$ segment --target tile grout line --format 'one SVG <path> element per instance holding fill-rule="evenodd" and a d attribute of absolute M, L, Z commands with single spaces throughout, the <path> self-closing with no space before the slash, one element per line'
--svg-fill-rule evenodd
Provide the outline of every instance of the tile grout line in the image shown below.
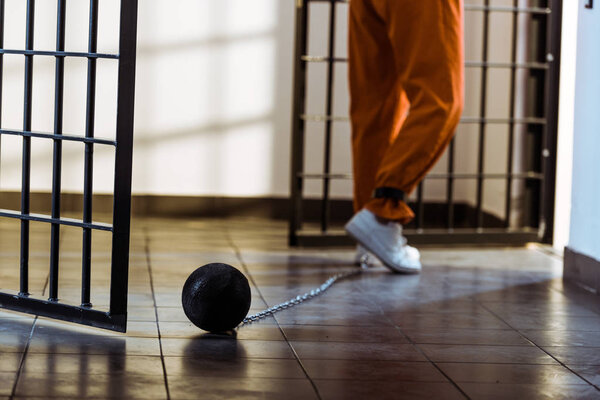
<path fill-rule="evenodd" d="M 471 399 L 461 387 L 453 380 L 438 366 L 436 362 L 432 361 L 428 355 L 420 348 L 419 344 L 415 342 L 407 335 L 404 332 L 401 328 L 390 319 L 376 302 L 370 301 L 376 307 L 380 310 L 382 317 L 386 318 L 398 332 L 400 332 L 405 339 L 421 354 L 422 354 L 424 358 L 454 386 L 465 398 L 469 400 Z M 358 289 L 361 293 L 365 294 L 362 288 L 358 287 Z"/>
<path fill-rule="evenodd" d="M 293 355 L 306 377 L 309 381 L 318 399 L 322 400 L 322 397 L 315 383 L 309 374 L 292 344 L 289 340 L 283 329 L 275 317 L 274 317 L 277 327 L 288 345 Z M 225 233 L 226 237 L 234 251 L 237 259 L 238 259 L 248 278 L 252 283 L 259 295 L 262 301 L 268 306 L 267 302 L 251 274 L 244 261 L 240 250 L 231 237 L 227 229 L 225 227 Z"/>
<path fill-rule="evenodd" d="M 9 400 L 13 400 L 15 396 L 18 383 L 21 375 L 25 360 L 26 356 L 27 356 L 30 345 L 36 325 L 39 316 L 35 316 L 32 325 L 29 336 L 20 361 L 19 366 L 10 396 L 9 395 Z M 47 276 L 46 279 L 42 292 L 42 296 L 44 294 L 47 288 L 49 281 L 49 276 Z"/>
<path fill-rule="evenodd" d="M 171 400 L 168 381 L 168 377 L 164 357 L 162 342 L 162 338 L 160 328 L 157 305 L 155 292 L 154 287 L 151 264 L 150 255 L 149 237 L 146 226 L 144 228 L 144 243 L 146 259 L 147 268 L 149 276 L 151 290 L 155 314 L 158 337 L 160 352 L 160 356 L 163 372 L 165 387 L 167 396 L 167 400 Z"/>
<path fill-rule="evenodd" d="M 540 346 L 539 346 L 532 340 L 520 330 L 515 328 L 498 315 L 493 311 L 487 307 L 477 301 L 481 306 L 496 317 L 502 321 L 534 346 L 546 354 L 557 362 L 566 369 L 584 381 L 588 384 L 593 387 L 598 391 L 600 391 L 600 387 L 594 384 L 573 370 L 553 355 Z"/>

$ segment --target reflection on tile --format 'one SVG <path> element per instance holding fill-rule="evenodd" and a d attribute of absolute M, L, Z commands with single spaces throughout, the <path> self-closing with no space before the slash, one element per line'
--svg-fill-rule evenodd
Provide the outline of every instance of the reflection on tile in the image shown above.
<path fill-rule="evenodd" d="M 163 376 L 163 369 L 161 360 L 159 356 L 136 356 L 117 354 L 106 354 L 102 355 L 96 354 L 37 354 L 33 353 L 27 355 L 23 368 L 23 372 L 27 374 L 39 374 L 43 373 L 54 374 L 68 374 L 91 375 L 114 374 L 155 375 Z"/>
<path fill-rule="evenodd" d="M 409 400 L 416 399 L 430 400 L 428 399 L 451 400 L 464 399 L 464 397 L 451 383 L 444 383 L 428 382 L 424 384 L 420 382 L 372 381 L 327 380 L 326 380 L 316 380 L 315 383 L 323 400 L 369 399 L 388 400 L 405 399 Z"/>
<path fill-rule="evenodd" d="M 218 377 L 234 379 L 243 378 L 274 378 L 303 379 L 305 375 L 297 360 L 293 359 L 258 359 L 242 358 L 220 359 L 209 359 L 198 357 L 165 357 L 165 363 L 168 375 L 173 376 L 214 377 Z"/>
<path fill-rule="evenodd" d="M 574 385 L 544 384 L 518 384 L 474 383 L 461 383 L 459 385 L 471 399 L 475 400 L 526 399 L 545 399 L 549 400 L 576 399 L 597 399 L 600 392 L 592 386 L 588 385 Z"/>
<path fill-rule="evenodd" d="M 293 359 L 294 357 L 289 344 L 284 341 L 242 340 L 237 340 L 230 338 L 219 338 L 212 335 L 200 336 L 193 339 L 175 339 L 167 338 L 162 340 L 163 351 L 166 356 L 174 356 L 197 357 L 209 359 L 224 360 L 228 360 L 240 358 L 274 358 Z"/>
<path fill-rule="evenodd" d="M 324 360 L 387 360 L 410 361 L 426 361 L 425 357 L 417 350 L 411 344 L 383 343 L 319 342 L 309 342 L 293 341 L 292 344 L 301 360 L 309 359 Z"/>
<path fill-rule="evenodd" d="M 14 384 L 16 379 L 16 375 L 15 373 L 5 372 L 0 372 L 0 395 L 11 395 Z"/>
<path fill-rule="evenodd" d="M 28 397 L 61 398 L 117 398 L 140 399 L 167 399 L 163 377 L 159 376 L 147 375 L 90 375 L 68 374 L 33 374 L 22 374 L 17 385 L 16 395 Z"/>
<path fill-rule="evenodd" d="M 8 352 L 0 352 L 0 372 L 6 373 L 9 372 L 17 372 L 19 368 L 23 354 L 24 353 Z"/>
<path fill-rule="evenodd" d="M 522 330 L 523 335 L 539 346 L 571 346 L 600 347 L 600 332 L 580 331 L 558 331 L 536 330 Z"/>
<path fill-rule="evenodd" d="M 430 362 L 385 361 L 375 360 L 302 360 L 310 378 L 317 379 L 352 380 L 364 380 L 371 381 L 375 380 L 390 381 L 411 381 L 434 382 L 449 382 Z"/>
<path fill-rule="evenodd" d="M 413 342 L 421 344 L 467 344 L 476 345 L 512 345 L 527 346 L 531 343 L 528 341 L 516 331 L 512 330 L 476 329 L 434 329 L 424 330 L 403 329 L 403 331 Z"/>
<path fill-rule="evenodd" d="M 369 343 L 410 343 L 398 328 L 394 327 L 380 326 L 376 328 L 357 326 L 350 328 L 343 326 L 322 326 L 300 325 L 281 325 L 287 338 L 292 341 L 335 342 L 351 342 L 358 343 L 362 342 Z"/>
<path fill-rule="evenodd" d="M 523 383 L 532 384 L 544 384 L 548 385 L 557 384 L 586 384 L 583 380 L 563 366 L 558 365 L 492 364 L 468 363 L 438 363 L 438 366 L 447 374 L 449 378 L 456 382 L 470 382 L 507 384 L 519 384 Z"/>
<path fill-rule="evenodd" d="M 568 365 L 596 365 L 600 366 L 600 347 L 575 347 L 561 346 L 559 347 L 545 346 L 544 349 L 555 357 L 561 362 Z"/>
<path fill-rule="evenodd" d="M 569 368 L 579 375 L 593 384 L 600 387 L 600 365 L 596 366 L 569 365 Z"/>
<path fill-rule="evenodd" d="M 291 400 L 303 400 L 318 399 L 308 379 L 289 379 L 239 378 L 235 379 L 211 377 L 200 377 L 192 379 L 186 376 L 172 376 L 169 380 L 169 388 L 172 398 L 196 400 L 200 398 L 212 400 L 229 399 L 252 399 L 256 398 L 277 400 L 285 398 Z"/>
<path fill-rule="evenodd" d="M 545 352 L 534 346 L 500 346 L 478 345 L 438 345 L 424 344 L 419 346 L 433 362 L 484 363 L 532 364 L 556 364 L 556 361 L 549 356 Z"/>

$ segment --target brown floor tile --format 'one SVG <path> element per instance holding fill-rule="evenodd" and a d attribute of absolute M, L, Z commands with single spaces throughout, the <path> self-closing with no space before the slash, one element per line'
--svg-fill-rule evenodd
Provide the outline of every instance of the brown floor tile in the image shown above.
<path fill-rule="evenodd" d="M 567 366 L 575 372 L 596 386 L 600 387 L 600 366 L 588 366 L 572 365 Z"/>
<path fill-rule="evenodd" d="M 0 396 L 4 395 L 8 396 L 11 395 L 14 383 L 16 379 L 16 373 L 12 372 L 0 372 Z"/>
<path fill-rule="evenodd" d="M 143 375 L 94 375 L 72 374 L 44 374 L 22 374 L 17 385 L 16 395 L 26 397 L 61 398 L 78 398 L 82 399 L 89 398 L 142 399 L 167 399 L 166 388 L 163 376 Z"/>
<path fill-rule="evenodd" d="M 499 345 L 506 345 L 529 346 L 530 342 L 528 341 L 517 332 L 512 330 L 474 329 L 437 329 L 423 330 L 403 329 L 403 331 L 410 339 L 416 343 L 425 344 L 444 344 Z"/>
<path fill-rule="evenodd" d="M 273 321 L 269 325 L 262 321 L 238 327 L 235 331 L 235 338 L 239 340 L 286 340 L 281 331 Z M 181 338 L 194 339 L 207 333 L 190 322 L 160 322 L 161 337 L 166 338 Z"/>
<path fill-rule="evenodd" d="M 427 400 L 433 399 L 446 400 L 464 399 L 465 398 L 451 383 L 442 383 L 428 382 L 424 384 L 420 382 L 403 382 L 359 381 L 337 380 L 315 380 L 316 385 L 323 400 L 346 400 L 351 399 L 368 400 L 372 399 L 383 400 L 399 400 L 403 399 L 412 400 L 420 399 Z"/>
<path fill-rule="evenodd" d="M 481 363 L 497 363 L 520 364 L 556 364 L 556 361 L 541 350 L 534 346 L 500 346 L 478 345 L 436 345 L 426 344 L 418 345 L 433 362 Z"/>
<path fill-rule="evenodd" d="M 0 372 L 4 373 L 17 372 L 19 368 L 23 354 L 24 353 L 8 352 L 0 352 Z"/>
<path fill-rule="evenodd" d="M 168 376 L 215 377 L 235 379 L 242 378 L 265 378 L 288 379 L 303 379 L 306 377 L 297 360 L 293 359 L 260 359 L 238 358 L 220 360 L 199 358 L 200 357 L 165 357 L 165 363 Z"/>
<path fill-rule="evenodd" d="M 292 341 L 293 348 L 294 348 L 301 360 L 313 359 L 318 360 L 386 360 L 409 361 L 426 361 L 424 356 L 410 344 L 382 343 L 312 342 Z"/>
<path fill-rule="evenodd" d="M 438 363 L 437 365 L 444 371 L 453 382 L 461 382 L 493 383 L 504 384 L 585 384 L 586 382 L 561 365 L 535 365 L 513 364 L 490 364 L 468 363 Z"/>
<path fill-rule="evenodd" d="M 449 382 L 430 362 L 412 362 L 365 360 L 303 360 L 302 362 L 308 373 L 312 379 L 319 379 L 371 381 L 373 380 L 394 381 Z"/>
<path fill-rule="evenodd" d="M 600 347 L 600 332 L 580 331 L 560 331 L 538 330 L 523 330 L 522 334 L 539 346 L 571 346 Z"/>
<path fill-rule="evenodd" d="M 381 326 L 374 329 L 371 327 L 364 327 L 358 326 L 350 328 L 343 326 L 324 326 L 302 325 L 282 325 L 281 327 L 284 331 L 288 339 L 292 341 L 332 342 L 377 343 L 409 343 L 408 339 L 403 335 L 401 331 L 394 327 Z"/>
<path fill-rule="evenodd" d="M 235 379 L 225 378 L 207 377 L 192 379 L 186 376 L 174 376 L 169 378 L 169 388 L 172 399 L 186 399 L 195 400 L 200 398 L 208 400 L 235 399 L 270 399 L 277 400 L 285 398 L 287 400 L 303 400 L 318 399 L 315 392 L 308 379 L 271 379 L 255 378 L 249 379 L 241 378 Z"/>
<path fill-rule="evenodd" d="M 29 353 L 24 361 L 23 372 L 29 374 L 40 374 L 44 373 L 53 374 L 104 375 L 111 374 L 154 375 L 158 375 L 162 376 L 164 373 L 160 356 L 137 356 L 113 354 L 104 355 L 72 354 L 41 354 Z"/>
<path fill-rule="evenodd" d="M 409 329 L 427 331 L 453 329 L 509 329 L 511 328 L 499 319 L 485 311 L 478 311 L 468 314 L 455 314 L 443 313 L 439 314 L 433 313 L 387 313 L 386 315 L 396 324 L 403 329 Z"/>
<path fill-rule="evenodd" d="M 596 365 L 600 366 L 600 347 L 574 347 L 562 346 L 558 347 L 548 346 L 543 346 L 544 350 L 551 354 L 564 364 L 571 365 Z"/>
<path fill-rule="evenodd" d="M 294 356 L 290 348 L 289 344 L 283 341 L 241 340 L 237 340 L 230 338 L 216 338 L 212 335 L 198 337 L 193 339 L 177 339 L 167 338 L 162 340 L 163 351 L 165 356 L 174 356 L 197 357 L 216 360 L 230 360 L 240 358 L 266 358 L 293 359 Z"/>
<path fill-rule="evenodd" d="M 539 399 L 552 400 L 573 399 L 590 400 L 600 398 L 600 392 L 590 385 L 569 385 L 547 384 L 513 384 L 467 383 L 458 384 L 472 400 L 525 399 Z"/>

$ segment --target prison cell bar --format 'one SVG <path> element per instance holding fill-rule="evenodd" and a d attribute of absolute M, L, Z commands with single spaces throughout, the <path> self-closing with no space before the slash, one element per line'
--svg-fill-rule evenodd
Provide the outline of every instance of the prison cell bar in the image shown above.
<path fill-rule="evenodd" d="M 482 51 L 482 58 L 483 66 L 481 67 L 480 96 L 480 117 L 482 120 L 479 125 L 479 139 L 478 162 L 478 173 L 483 175 L 485 164 L 485 140 L 487 123 L 482 121 L 486 118 L 487 110 L 487 86 L 488 68 L 487 64 L 489 56 L 488 52 L 489 30 L 489 22 L 490 12 L 486 8 L 483 12 L 483 28 Z M 477 228 L 480 229 L 483 227 L 483 178 L 479 177 L 477 181 L 476 209 L 477 221 Z M 489 8 L 489 0 L 484 0 L 484 6 Z"/>
<path fill-rule="evenodd" d="M 448 151 L 447 170 L 448 175 L 446 191 L 447 191 L 447 222 L 446 226 L 448 230 L 454 229 L 454 172 L 455 166 L 454 162 L 455 158 L 455 138 L 453 137 L 449 145 Z"/>
<path fill-rule="evenodd" d="M 85 138 L 94 138 L 95 132 L 96 75 L 97 65 L 97 60 L 94 58 L 88 58 L 87 85 L 86 118 Z M 82 271 L 82 280 L 81 303 L 82 307 L 91 307 L 91 254 L 92 230 L 87 228 L 83 228 Z M 83 216 L 83 221 L 88 223 L 92 221 L 93 166 L 94 142 L 85 144 L 84 175 Z M 96 53 L 97 49 L 98 15 L 98 0 L 90 0 L 88 44 L 88 53 Z"/>
<path fill-rule="evenodd" d="M 30 211 L 30 177 L 31 155 L 31 138 L 23 135 L 22 158 L 22 176 L 21 199 L 21 213 L 27 215 Z M 25 219 L 21 219 L 21 226 L 20 265 L 20 294 L 26 297 L 29 293 L 29 221 Z M 25 55 L 24 107 L 23 122 L 23 131 L 31 131 L 32 111 L 33 59 L 33 55 Z M 26 29 L 26 50 L 33 50 L 34 32 L 35 0 L 27 0 Z"/>
<path fill-rule="evenodd" d="M 61 190 L 62 142 L 59 137 L 53 140 L 53 163 L 52 196 L 51 215 L 53 219 L 60 219 L 61 209 L 60 211 Z M 50 274 L 49 275 L 49 301 L 58 301 L 59 250 L 60 238 L 60 224 L 52 223 L 51 228 Z M 63 125 L 64 74 L 64 57 L 57 56 L 55 68 L 55 85 L 54 134 L 58 136 L 62 135 Z M 65 42 L 66 0 L 58 0 L 57 7 L 56 51 L 63 51 L 65 46 Z"/>
<path fill-rule="evenodd" d="M 334 69 L 335 48 L 336 6 L 336 0 L 330 0 L 330 13 L 328 43 L 328 64 L 327 75 L 326 104 L 326 115 L 331 115 L 333 102 L 333 91 Z M 328 227 L 329 219 L 329 206 L 330 180 L 326 178 L 323 181 L 323 194 L 321 210 L 321 231 L 326 232 Z M 325 121 L 325 129 L 323 170 L 326 175 L 330 172 L 331 162 L 331 146 L 332 120 Z"/>
<path fill-rule="evenodd" d="M 519 31 L 518 26 L 518 19 L 519 13 L 514 10 L 512 20 L 512 32 L 511 55 L 511 62 L 513 66 L 510 73 L 509 117 L 512 121 L 515 117 L 516 95 L 516 67 L 515 67 L 517 59 L 517 39 Z M 512 204 L 512 189 L 513 181 L 511 175 L 513 171 L 513 154 L 515 130 L 515 126 L 514 122 L 509 123 L 508 142 L 507 177 L 505 203 L 505 228 L 509 228 L 510 224 Z M 517 8 L 519 0 L 513 0 L 513 4 L 514 8 Z"/>
<path fill-rule="evenodd" d="M 112 317 L 126 324 L 127 312 L 127 297 L 129 261 L 131 198 L 132 161 L 134 116 L 137 21 L 138 0 L 122 0 L 120 19 L 120 29 L 119 50 L 120 58 L 118 70 L 117 119 L 116 137 L 114 197 L 113 219 L 112 256 L 110 300 L 110 313 Z"/>

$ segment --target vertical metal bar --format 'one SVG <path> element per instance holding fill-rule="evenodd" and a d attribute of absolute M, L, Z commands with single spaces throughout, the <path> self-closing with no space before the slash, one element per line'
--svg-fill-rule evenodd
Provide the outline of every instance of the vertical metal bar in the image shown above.
<path fill-rule="evenodd" d="M 483 176 L 485 161 L 485 140 L 486 122 L 485 122 L 487 102 L 487 84 L 488 68 L 486 64 L 488 60 L 489 22 L 489 12 L 488 8 L 490 4 L 490 0 L 485 0 L 484 5 L 486 8 L 483 14 L 483 38 L 482 61 L 483 63 L 481 75 L 480 115 L 481 119 L 479 126 L 479 143 L 478 166 L 477 193 L 476 213 L 477 217 L 477 228 L 483 228 L 483 185 L 484 181 Z"/>
<path fill-rule="evenodd" d="M 330 179 L 327 175 L 330 173 L 331 161 L 331 136 L 332 132 L 333 96 L 334 67 L 335 45 L 336 13 L 336 0 L 330 0 L 330 18 L 329 25 L 328 58 L 327 84 L 326 101 L 326 112 L 324 148 L 324 162 L 323 171 L 324 173 L 322 195 L 321 220 L 321 228 L 322 232 L 326 232 L 328 227 L 330 214 L 329 209 L 330 183 Z"/>
<path fill-rule="evenodd" d="M 303 179 L 299 174 L 304 171 L 305 123 L 302 116 L 305 112 L 306 86 L 307 74 L 307 63 L 301 58 L 307 51 L 308 7 L 308 0 L 296 0 L 295 42 L 294 93 L 292 116 L 291 166 L 290 189 L 290 197 L 291 201 L 290 208 L 288 241 L 290 246 L 297 246 L 297 232 L 302 228 Z"/>
<path fill-rule="evenodd" d="M 63 130 L 63 109 L 64 87 L 64 64 L 65 58 L 62 56 L 56 56 L 55 77 L 54 134 L 62 136 Z M 53 160 L 52 197 L 52 207 L 51 212 L 52 218 L 60 219 L 61 195 L 62 143 L 62 139 L 54 139 Z M 51 223 L 51 244 L 49 286 L 49 301 L 58 301 L 59 252 L 60 234 L 60 224 L 56 223 Z M 64 51 L 65 47 L 66 0 L 58 0 L 57 5 L 57 18 L 56 51 Z"/>
<path fill-rule="evenodd" d="M 418 230 L 423 229 L 424 221 L 424 210 L 423 191 L 424 181 L 423 181 L 418 185 L 417 194 L 417 228 Z"/>
<path fill-rule="evenodd" d="M 4 48 L 4 31 L 5 9 L 5 0 L 0 0 L 0 48 Z M 3 87 L 3 54 L 0 54 L 0 129 L 2 125 L 2 109 Z M 0 134 L 0 162 L 1 160 L 2 138 Z M 0 163 L 0 173 L 1 171 L 1 161 Z"/>
<path fill-rule="evenodd" d="M 542 167 L 544 175 L 542 194 L 541 221 L 540 232 L 542 236 L 542 241 L 549 244 L 553 242 L 556 177 L 556 162 L 558 127 L 559 94 L 560 78 L 561 46 L 562 12 L 563 0 L 549 0 L 548 6 L 552 11 L 547 21 L 547 41 L 546 45 L 548 62 L 550 60 L 550 68 L 546 75 L 545 84 L 546 100 L 544 109 L 547 120 L 544 131 Z"/>
<path fill-rule="evenodd" d="M 450 143 L 448 151 L 448 162 L 447 169 L 449 177 L 448 176 L 447 183 L 447 228 L 450 230 L 454 228 L 454 177 L 453 177 L 455 169 L 455 138 L 453 138 Z"/>
<path fill-rule="evenodd" d="M 132 151 L 133 147 L 135 80 L 137 18 L 138 0 L 133 0 L 121 1 L 120 24 L 117 112 L 115 171 L 113 221 L 112 256 L 110 302 L 110 314 L 123 319 L 121 323 L 126 326 L 129 254 L 131 198 Z"/>
<path fill-rule="evenodd" d="M 93 173 L 93 165 L 94 143 L 85 143 L 84 176 L 83 215 L 83 221 L 86 223 L 92 223 Z M 89 228 L 83 228 L 82 265 L 82 281 L 81 304 L 84 307 L 91 307 L 91 252 L 92 230 Z M 95 114 L 96 92 L 96 75 L 97 59 L 88 57 L 87 86 L 86 123 L 86 129 L 85 133 L 86 137 L 93 138 L 95 134 Z M 88 48 L 88 53 L 97 53 L 98 14 L 98 0 L 90 0 Z"/>
<path fill-rule="evenodd" d="M 504 224 L 505 228 L 510 228 L 510 222 L 512 203 L 512 189 L 513 181 L 512 177 L 513 169 L 513 160 L 514 144 L 515 126 L 514 119 L 515 115 L 516 93 L 516 66 L 518 37 L 519 33 L 518 24 L 518 11 L 513 11 L 512 25 L 511 63 L 512 63 L 510 78 L 510 96 L 509 113 L 510 119 L 508 137 L 508 148 L 506 193 L 505 204 L 505 219 Z M 516 9 L 519 4 L 519 0 L 513 0 L 513 5 Z"/>
<path fill-rule="evenodd" d="M 22 156 L 22 174 L 21 197 L 21 214 L 29 214 L 30 210 L 30 179 L 31 157 L 31 137 L 23 137 Z M 20 295 L 27 296 L 29 289 L 29 235 L 30 231 L 29 221 L 21 219 L 20 269 Z M 32 109 L 33 62 L 33 55 L 25 55 L 24 101 L 23 126 L 23 131 L 31 131 Z M 34 30 L 35 0 L 27 0 L 26 41 L 26 50 L 33 50 L 34 40 Z"/>

